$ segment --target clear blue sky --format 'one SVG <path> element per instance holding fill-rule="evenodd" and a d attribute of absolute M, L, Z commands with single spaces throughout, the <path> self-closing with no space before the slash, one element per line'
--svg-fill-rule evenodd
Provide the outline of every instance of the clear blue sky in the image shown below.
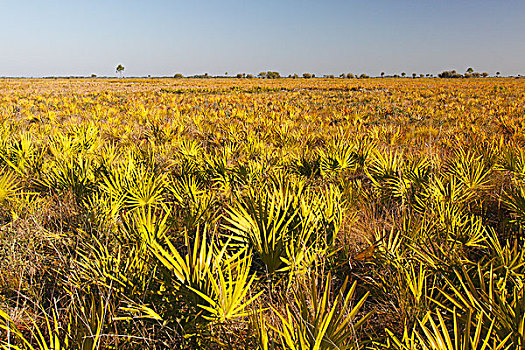
<path fill-rule="evenodd" d="M 377 75 L 382 71 L 388 73 L 437 73 L 448 68 L 462 71 L 471 66 L 478 71 L 525 75 L 525 0 L 368 0 L 301 0 L 218 1 L 202 0 L 153 0 L 147 1 L 123 0 L 0 0 L 0 76 L 90 75 L 115 75 L 116 64 L 123 63 L 126 76 L 189 74 L 216 74 L 276 70 L 282 74 L 312 72 L 317 74 L 362 73 Z"/>

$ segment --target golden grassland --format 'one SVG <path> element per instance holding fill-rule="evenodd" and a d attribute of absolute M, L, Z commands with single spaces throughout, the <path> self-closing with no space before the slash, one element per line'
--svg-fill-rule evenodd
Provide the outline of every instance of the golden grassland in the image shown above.
<path fill-rule="evenodd" d="M 167 348 L 254 349 L 519 349 L 525 345 L 525 254 L 522 249 L 525 221 L 525 79 L 380 79 L 116 79 L 0 80 L 0 343 L 5 349 L 163 349 Z"/>

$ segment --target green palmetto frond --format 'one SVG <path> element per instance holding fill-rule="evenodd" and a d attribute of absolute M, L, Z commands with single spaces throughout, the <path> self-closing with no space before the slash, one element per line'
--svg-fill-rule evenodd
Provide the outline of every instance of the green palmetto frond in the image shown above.
<path fill-rule="evenodd" d="M 141 249 L 146 249 L 146 246 L 150 245 L 159 240 L 163 240 L 170 228 L 168 221 L 170 217 L 170 212 L 164 213 L 161 210 L 150 207 L 142 207 L 124 214 L 121 226 L 124 229 L 120 231 L 125 235 L 121 240 L 125 243 L 135 243 Z"/>
<path fill-rule="evenodd" d="M 103 180 L 102 188 L 107 194 L 111 196 L 114 203 L 122 203 L 122 208 L 132 210 L 145 207 L 159 207 L 163 205 L 164 192 L 166 184 L 166 175 L 157 175 L 148 170 L 143 166 L 138 166 L 131 162 L 124 166 L 115 168 L 106 175 Z"/>
<path fill-rule="evenodd" d="M 149 206 L 157 207 L 162 203 L 165 181 L 163 176 L 156 176 L 152 174 L 144 173 L 136 176 L 136 182 L 129 184 L 123 203 L 124 207 L 132 209 Z"/>
<path fill-rule="evenodd" d="M 460 181 L 453 177 L 449 179 L 441 179 L 436 177 L 430 184 L 428 189 L 429 195 L 434 201 L 438 202 L 442 202 L 451 203 L 457 205 L 464 206 L 475 198 L 474 192 L 468 190 L 468 188 Z"/>
<path fill-rule="evenodd" d="M 501 163 L 500 167 L 505 170 L 512 172 L 516 176 L 521 179 L 525 178 L 525 150 L 519 148 L 515 149 L 510 147 L 505 149 L 502 155 Z"/>
<path fill-rule="evenodd" d="M 514 241 L 508 241 L 502 244 L 494 229 L 488 229 L 488 245 L 492 251 L 492 255 L 496 272 L 502 275 L 506 275 L 510 278 L 523 278 L 525 271 L 525 250 L 522 249 L 517 239 L 515 237 Z"/>
<path fill-rule="evenodd" d="M 7 200 L 11 199 L 20 189 L 20 188 L 16 179 L 15 176 L 7 172 L 0 174 L 0 203 L 4 203 Z"/>
<path fill-rule="evenodd" d="M 460 245 L 464 247 L 483 247 L 483 243 L 486 239 L 486 231 L 484 226 L 480 217 L 468 213 L 460 209 L 458 205 L 451 204 L 444 202 L 439 202 L 434 208 L 436 216 L 436 226 L 439 232 L 443 237 L 452 242 Z"/>
<path fill-rule="evenodd" d="M 208 241 L 204 232 L 201 236 L 198 232 L 192 246 L 186 236 L 188 254 L 183 257 L 170 241 L 165 239 L 165 247 L 155 241 L 150 248 L 161 264 L 170 274 L 164 274 L 162 282 L 165 286 L 176 285 L 179 289 L 179 294 L 183 296 L 187 302 L 195 304 L 205 312 L 204 317 L 209 320 L 223 322 L 248 315 L 251 312 L 246 309 L 261 293 L 256 294 L 248 298 L 253 283 L 257 276 L 250 274 L 251 258 L 247 251 L 243 250 L 232 256 L 226 256 L 226 246 L 219 250 L 213 243 Z"/>
<path fill-rule="evenodd" d="M 360 348 L 356 339 L 356 332 L 373 313 L 366 314 L 356 321 L 357 316 L 368 296 L 368 292 L 352 306 L 351 303 L 354 296 L 357 283 L 353 283 L 348 292 L 346 292 L 348 278 L 343 284 L 336 297 L 332 300 L 331 285 L 331 274 L 326 275 L 326 284 L 319 286 L 315 278 L 308 284 L 298 286 L 293 292 L 293 299 L 291 303 L 286 303 L 284 314 L 273 308 L 280 320 L 280 325 L 272 327 L 278 335 L 281 346 L 286 349 L 345 349 Z"/>
<path fill-rule="evenodd" d="M 320 174 L 320 155 L 310 155 L 310 152 L 307 145 L 302 151 L 300 155 L 292 156 L 290 167 L 294 172 L 300 175 L 308 177 L 314 177 Z M 328 168 L 328 173 L 330 170 Z"/>
<path fill-rule="evenodd" d="M 93 123 L 83 123 L 83 124 L 71 126 L 69 129 L 69 132 L 72 136 L 72 146 L 77 152 L 86 153 L 92 153 L 96 151 L 100 146 L 100 128 Z"/>
<path fill-rule="evenodd" d="M 464 350 L 469 349 L 476 350 L 495 349 L 493 350 L 504 349 L 510 349 L 511 345 L 509 341 L 510 336 L 502 338 L 497 338 L 497 335 L 493 333 L 494 321 L 490 322 L 485 319 L 483 313 L 476 314 L 477 321 L 472 320 L 472 316 L 469 311 L 465 327 L 460 326 L 461 323 L 457 314 L 453 311 L 453 330 L 452 337 L 449 331 L 449 327 L 441 314 L 438 310 L 435 314 L 438 320 L 437 324 L 430 313 L 423 320 L 418 323 L 422 331 L 416 332 L 416 336 L 424 347 L 433 350 Z M 474 324 L 475 328 L 471 333 L 471 328 Z"/>
<path fill-rule="evenodd" d="M 417 204 L 418 201 L 424 200 L 425 195 L 429 185 L 431 169 L 429 161 L 425 158 L 418 159 L 413 159 L 403 162 L 401 167 L 397 176 L 391 176 L 384 179 L 384 188 L 393 198 L 400 198 L 404 201 L 413 204 Z"/>
<path fill-rule="evenodd" d="M 180 145 L 179 152 L 182 155 L 186 157 L 196 158 L 202 155 L 202 148 L 200 144 L 195 141 L 189 140 L 183 140 Z"/>
<path fill-rule="evenodd" d="M 178 207 L 176 214 L 182 221 L 183 226 L 187 229 L 193 229 L 201 222 L 206 220 L 213 207 L 214 201 L 213 195 L 210 191 L 206 191 L 201 181 L 194 176 L 189 175 L 177 180 L 172 181 L 168 183 L 167 188 L 169 192 L 173 197 L 175 203 Z"/>
<path fill-rule="evenodd" d="M 333 176 L 349 170 L 355 170 L 358 164 L 357 156 L 353 145 L 334 142 L 327 148 L 329 149 L 319 151 L 320 163 L 320 168 L 322 176 Z"/>
<path fill-rule="evenodd" d="M 513 191 L 505 192 L 503 195 L 503 199 L 505 204 L 510 211 L 512 215 L 512 222 L 518 224 L 522 229 L 525 228 L 525 184 L 518 184 L 516 189 Z"/>
<path fill-rule="evenodd" d="M 451 321 L 449 322 L 443 317 L 440 310 L 436 310 L 436 312 L 428 312 L 422 320 L 418 320 L 417 325 L 411 330 L 405 327 L 403 335 L 400 339 L 391 331 L 387 329 L 388 339 L 386 344 L 377 345 L 374 349 L 419 350 L 508 350 L 513 349 L 513 344 L 509 341 L 510 335 L 506 337 L 500 338 L 494 331 L 494 321 L 489 320 L 483 313 L 473 312 L 470 309 L 465 317 L 460 316 L 454 308 Z"/>
<path fill-rule="evenodd" d="M 399 175 L 399 173 L 403 166 L 403 158 L 401 154 L 394 152 L 381 153 L 380 151 L 376 151 L 369 165 L 365 169 L 368 176 L 372 181 L 372 182 L 378 186 L 380 186 L 380 182 L 390 178 L 397 178 Z"/>
<path fill-rule="evenodd" d="M 26 335 L 16 327 L 8 314 L 1 310 L 0 311 L 0 328 L 8 332 L 9 336 L 7 340 L 2 340 L 0 343 L 3 349 L 10 350 L 10 349 L 23 350 L 54 350 L 69 349 L 69 338 L 63 334 L 61 326 L 59 323 L 57 313 L 54 309 L 51 317 L 44 312 L 44 325 L 39 325 L 33 316 L 27 315 L 29 320 L 25 322 L 24 327 L 30 329 L 30 336 Z"/>
<path fill-rule="evenodd" d="M 302 249 L 298 248 L 309 249 L 318 241 L 318 228 L 322 219 L 319 205 L 316 205 L 315 199 L 304 190 L 304 184 L 287 182 L 287 180 L 280 179 L 268 189 L 262 189 L 263 193 L 251 191 L 247 197 L 239 200 L 234 207 L 228 208 L 225 228 L 233 233 L 233 237 L 239 244 L 248 246 L 255 252 L 270 274 L 286 266 L 285 261 L 297 261 L 298 256 L 287 256 L 291 252 L 299 254 Z M 288 245 L 294 245 L 293 249 L 289 249 Z"/>
<path fill-rule="evenodd" d="M 281 258 L 285 257 L 286 247 L 286 241 L 291 238 L 289 232 L 293 230 L 294 220 L 299 208 L 293 209 L 290 202 L 281 206 L 278 200 L 275 196 L 264 195 L 260 197 L 252 194 L 249 199 L 240 203 L 235 207 L 228 210 L 228 216 L 226 220 L 230 226 L 225 227 L 235 234 L 238 240 L 242 244 L 248 244 L 258 255 L 270 273 L 275 271 L 280 268 L 283 263 Z"/>
<path fill-rule="evenodd" d="M 464 267 L 455 272 L 455 277 L 446 278 L 447 288 L 440 289 L 441 295 L 446 298 L 446 302 L 436 302 L 441 307 L 450 311 L 455 310 L 464 314 L 474 310 L 487 316 L 493 323 L 483 325 L 485 332 L 492 332 L 501 340 L 505 339 L 516 348 L 523 348 L 525 339 L 525 296 L 522 278 L 508 275 L 498 269 L 494 269 L 494 265 L 483 266 L 478 263 L 477 267 L 469 269 Z"/>
<path fill-rule="evenodd" d="M 0 152 L 0 156 L 1 160 L 22 177 L 27 179 L 39 173 L 43 167 L 45 154 L 45 149 L 37 145 L 30 134 L 26 133 L 27 134 L 22 134 L 18 140 L 12 140 L 8 142 L 3 152 Z"/>
<path fill-rule="evenodd" d="M 484 161 L 483 156 L 476 156 L 468 151 L 461 149 L 455 152 L 455 157 L 449 160 L 446 165 L 449 173 L 453 176 L 470 191 L 480 191 L 489 189 L 491 185 L 490 180 L 492 170 Z"/>
<path fill-rule="evenodd" d="M 97 180 L 95 175 L 98 164 L 90 157 L 69 155 L 67 158 L 62 157 L 56 160 L 55 165 L 32 185 L 38 190 L 51 192 L 56 191 L 60 192 L 67 191 L 71 191 L 79 201 L 86 199 L 92 192 L 96 190 Z"/>
<path fill-rule="evenodd" d="M 92 298 L 89 302 L 81 301 L 77 300 L 72 307 L 67 313 L 67 324 L 63 325 L 57 310 L 53 309 L 51 315 L 44 312 L 40 321 L 27 313 L 27 320 L 23 322 L 23 326 L 27 331 L 21 331 L 6 312 L 0 309 L 0 330 L 7 331 L 8 337 L 0 340 L 0 348 L 7 350 L 68 350 L 72 349 L 85 350 L 92 350 L 99 349 L 100 345 L 103 327 L 105 323 L 105 315 L 104 300 L 96 300 Z"/>
<path fill-rule="evenodd" d="M 195 289 L 195 292 L 205 300 L 208 304 L 198 304 L 201 308 L 209 313 L 208 319 L 223 322 L 241 317 L 248 316 L 252 311 L 248 308 L 252 302 L 261 295 L 262 291 L 251 296 L 248 296 L 251 290 L 251 287 L 256 277 L 254 274 L 250 274 L 251 258 L 246 251 L 241 254 L 237 254 L 235 259 L 226 259 L 223 263 L 216 265 L 215 269 L 208 272 L 208 278 L 211 284 L 208 295 Z"/>
<path fill-rule="evenodd" d="M 62 133 L 58 133 L 51 137 L 48 144 L 48 148 L 51 153 L 55 159 L 60 159 L 58 158 L 70 156 L 76 153 L 73 146 L 73 140 L 68 136 Z"/>

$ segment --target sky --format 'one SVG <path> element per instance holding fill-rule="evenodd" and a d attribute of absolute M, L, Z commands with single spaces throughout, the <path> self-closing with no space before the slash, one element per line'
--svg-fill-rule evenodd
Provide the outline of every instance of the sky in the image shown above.
<path fill-rule="evenodd" d="M 257 1 L 165 0 L 138 1 L 134 0 L 0 0 L 0 76 L 58 76 L 81 75 L 114 76 L 116 65 L 123 64 L 125 76 L 171 76 L 176 73 L 185 74 L 234 75 L 239 72 L 256 73 L 269 70 L 277 71 L 284 75 L 308 72 L 317 74 L 364 73 L 375 76 L 383 72 L 387 74 L 437 73 L 451 68 L 463 73 L 468 67 L 494 75 L 497 70 L 503 75 L 525 75 L 525 0 L 316 0 L 261 0 Z"/>

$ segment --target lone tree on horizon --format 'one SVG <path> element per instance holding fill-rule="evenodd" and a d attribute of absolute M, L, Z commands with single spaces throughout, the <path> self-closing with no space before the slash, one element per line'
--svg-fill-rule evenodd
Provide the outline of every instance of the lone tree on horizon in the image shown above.
<path fill-rule="evenodd" d="M 119 64 L 116 68 L 116 73 L 120 75 L 122 77 L 123 72 L 125 68 L 122 64 Z"/>

